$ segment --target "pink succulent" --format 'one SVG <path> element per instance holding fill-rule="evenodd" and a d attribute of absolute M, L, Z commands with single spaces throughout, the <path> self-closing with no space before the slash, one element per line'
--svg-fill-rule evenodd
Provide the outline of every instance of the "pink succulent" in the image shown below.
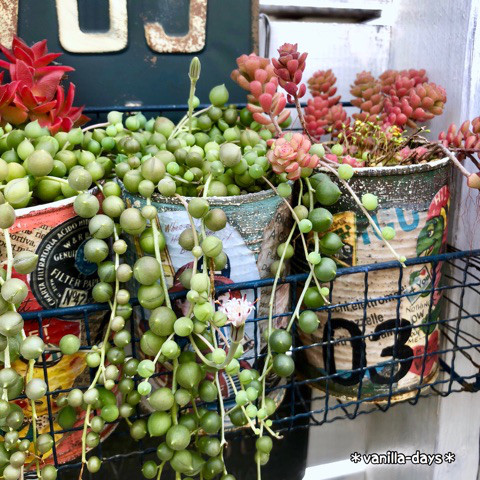
<path fill-rule="evenodd" d="M 278 49 L 279 56 L 278 59 L 272 57 L 272 61 L 275 73 L 279 80 L 280 86 L 285 89 L 288 95 L 287 98 L 290 103 L 294 103 L 294 98 L 302 98 L 306 92 L 306 85 L 301 83 L 302 77 L 305 67 L 305 61 L 308 55 L 306 52 L 302 53 L 298 52 L 298 44 L 292 44 L 286 43 Z"/>
<path fill-rule="evenodd" d="M 407 146 L 402 149 L 396 154 L 396 158 L 400 161 L 405 161 L 408 159 L 413 159 L 417 161 L 421 161 L 422 157 L 430 153 L 428 149 L 424 147 L 420 146 L 413 149 Z"/>
<path fill-rule="evenodd" d="M 318 139 L 329 131 L 334 138 L 344 127 L 348 127 L 350 123 L 350 119 L 347 115 L 341 103 L 331 104 L 330 99 L 326 99 L 319 95 L 311 99 L 309 99 L 305 108 L 305 115 L 306 127 L 311 136 Z"/>
<path fill-rule="evenodd" d="M 342 159 L 342 164 L 348 164 L 353 167 L 356 168 L 364 167 L 364 161 L 361 160 L 357 158 L 353 157 L 349 155 L 345 155 Z"/>
<path fill-rule="evenodd" d="M 238 68 L 231 72 L 231 78 L 243 88 L 249 91 L 250 89 L 250 82 L 256 80 L 262 83 L 266 83 L 273 77 L 275 77 L 273 66 L 268 58 L 260 57 L 253 53 L 249 55 L 242 55 L 236 59 Z"/>
<path fill-rule="evenodd" d="M 351 88 L 351 92 L 356 98 L 352 99 L 351 103 L 361 109 L 361 113 L 356 113 L 352 116 L 357 120 L 397 126 L 403 129 L 407 127 L 417 128 L 417 123 L 423 123 L 442 113 L 446 99 L 445 89 L 428 81 L 425 70 L 417 70 L 411 69 L 402 71 L 388 70 L 380 75 L 379 79 L 375 79 L 370 72 L 360 72 Z"/>
<path fill-rule="evenodd" d="M 463 122 L 458 132 L 455 124 L 451 124 L 446 132 L 440 132 L 439 139 L 444 146 L 465 149 L 480 150 L 480 117 L 477 117 L 471 121 L 471 129 L 470 126 L 470 121 Z"/>
<path fill-rule="evenodd" d="M 415 86 L 419 84 L 428 82 L 428 78 L 426 74 L 426 70 L 424 69 L 417 70 L 413 69 L 398 71 L 394 70 L 388 70 L 381 74 L 379 78 L 381 82 L 384 91 L 388 94 L 389 88 L 395 84 L 396 80 L 400 77 L 406 77 L 407 79 L 412 81 L 412 86 Z"/>
<path fill-rule="evenodd" d="M 400 159 L 402 160 L 406 160 L 412 154 L 412 150 L 410 147 L 406 146 L 407 147 L 402 148 L 397 154 Z"/>
<path fill-rule="evenodd" d="M 440 141 L 445 147 L 455 148 L 455 154 L 458 160 L 463 161 L 468 156 L 472 161 L 478 165 L 478 161 L 480 150 L 480 117 L 476 117 L 471 122 L 467 120 L 463 122 L 458 131 L 455 124 L 451 124 L 446 132 L 441 132 L 439 136 Z M 480 172 L 467 174 L 463 172 L 467 179 L 467 184 L 469 188 L 480 190 Z"/>
<path fill-rule="evenodd" d="M 374 78 L 370 72 L 363 71 L 363 72 L 358 73 L 350 91 L 356 98 L 352 99 L 351 103 L 362 110 L 362 112 L 352 114 L 355 119 L 363 122 L 368 121 L 377 122 L 379 116 L 383 114 L 384 96 L 381 91 L 382 87 L 381 82 Z"/>
<path fill-rule="evenodd" d="M 271 131 L 275 130 L 272 118 L 276 118 L 276 122 L 280 124 L 286 121 L 290 115 L 289 111 L 285 109 L 287 100 L 283 94 L 277 91 L 278 87 L 278 80 L 274 73 L 274 69 L 269 59 L 260 57 L 253 53 L 249 55 L 243 55 L 237 58 L 237 62 L 238 68 L 231 73 L 231 78 L 243 88 L 249 92 L 247 108 L 252 112 L 254 120 L 270 129 Z"/>
<path fill-rule="evenodd" d="M 326 127 L 328 124 L 326 117 L 329 111 L 329 101 L 321 96 L 317 96 L 308 100 L 307 105 L 304 110 L 305 112 L 305 119 L 308 132 L 314 137 L 319 138 L 326 133 Z"/>
<path fill-rule="evenodd" d="M 329 128 L 328 129 L 332 134 L 332 136 L 336 136 L 342 130 L 350 125 L 350 119 L 342 105 L 339 103 L 334 105 L 329 108 L 325 119 Z"/>
<path fill-rule="evenodd" d="M 337 88 L 335 85 L 337 79 L 331 69 L 325 71 L 319 70 L 314 73 L 308 80 L 308 84 L 309 90 L 312 96 L 315 97 L 319 96 L 330 101 L 330 105 L 336 104 L 340 101 L 340 96 L 333 97 L 337 93 Z"/>
<path fill-rule="evenodd" d="M 407 124 L 412 127 L 415 127 L 417 122 L 424 122 L 432 119 L 436 115 L 441 115 L 447 99 L 445 89 L 433 83 L 424 83 L 413 86 L 414 80 L 406 80 L 406 76 L 399 79 L 406 82 L 400 86 L 392 88 L 389 95 L 385 101 L 385 111 L 388 122 L 402 127 Z M 412 86 L 407 90 L 408 84 Z"/>
<path fill-rule="evenodd" d="M 302 168 L 313 168 L 317 167 L 319 160 L 318 156 L 309 154 L 311 143 L 306 135 L 299 133 L 286 133 L 272 143 L 272 148 L 267 152 L 267 157 L 271 164 L 274 172 L 278 174 L 287 173 L 288 180 L 296 180 L 300 178 Z"/>
<path fill-rule="evenodd" d="M 247 106 L 248 110 L 252 112 L 254 120 L 259 123 L 267 126 L 272 123 L 272 117 L 276 117 L 279 124 L 283 123 L 290 116 L 290 112 L 285 109 L 286 103 L 286 99 L 284 95 L 277 91 L 278 86 L 278 82 L 276 78 L 272 78 L 269 82 L 263 84 L 259 81 L 254 81 L 250 82 L 250 88 L 249 103 Z M 252 96 L 254 100 L 252 102 Z"/>
<path fill-rule="evenodd" d="M 337 155 L 330 153 L 326 153 L 324 156 L 325 159 L 330 161 L 331 162 L 338 163 L 338 159 Z"/>

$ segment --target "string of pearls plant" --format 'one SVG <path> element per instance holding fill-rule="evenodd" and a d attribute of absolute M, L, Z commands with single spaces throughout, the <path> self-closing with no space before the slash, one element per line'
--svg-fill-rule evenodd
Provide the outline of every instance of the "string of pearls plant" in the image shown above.
<path fill-rule="evenodd" d="M 30 274 L 36 267 L 37 255 L 24 251 L 13 255 L 8 231 L 15 223 L 15 209 L 30 205 L 34 199 L 44 202 L 75 196 L 74 209 L 78 216 L 88 219 L 91 238 L 84 245 L 84 258 L 97 266 L 98 280 L 92 291 L 94 301 L 109 304 L 109 319 L 101 343 L 83 349 L 88 367 L 96 371 L 87 389 L 76 388 L 57 398 L 58 424 L 66 431 L 83 420 L 80 479 L 86 469 L 92 473 L 100 471 L 102 461 L 87 451 L 99 445 L 105 425 L 125 418 L 134 440 L 158 436 L 157 461 L 145 461 L 141 472 L 147 479 L 160 479 L 167 463 L 175 471 L 176 479 L 191 478 L 233 480 L 224 460 L 227 416 L 234 426 L 245 426 L 257 437 L 255 458 L 258 480 L 273 448 L 275 401 L 267 395 L 268 376 L 288 377 L 294 373 L 291 330 L 295 321 L 304 332 L 311 333 L 319 326 L 315 309 L 325 304 L 329 291 L 324 285 L 336 276 L 335 254 L 343 247 L 341 238 L 330 230 L 333 218 L 329 209 L 341 196 L 335 177 L 353 197 L 397 259 L 402 261 L 387 242 L 395 233 L 386 227 L 381 231 L 367 212 L 377 207 L 376 197 L 365 193 L 360 200 L 347 183 L 354 173 L 351 165 L 329 162 L 322 144 L 313 144 L 304 133 L 282 132 L 290 123 L 274 72 L 259 61 L 239 73 L 253 91 L 249 99 L 254 108 L 240 110 L 228 104 L 229 94 L 224 84 L 210 90 L 210 107 L 194 112 L 199 103 L 194 90 L 200 75 L 200 61 L 196 57 L 190 65 L 189 113 L 176 125 L 164 116 L 148 120 L 140 113 L 125 118 L 118 112 L 110 112 L 107 123 L 51 135 L 35 121 L 18 130 L 6 127 L 0 140 L 7 144 L 8 160 L 0 159 L 0 223 L 7 251 L 6 269 L 0 271 L 0 348 L 3 367 L 0 371 L 0 423 L 5 435 L 0 445 L 0 470 L 5 480 L 18 480 L 33 466 L 41 480 L 53 480 L 58 476 L 55 467 L 44 462 L 55 441 L 49 434 L 37 435 L 35 403 L 47 394 L 47 381 L 34 377 L 34 363 L 51 350 L 70 355 L 80 350 L 80 338 L 70 334 L 62 338 L 58 347 L 47 348 L 40 335 L 25 336 L 22 317 L 16 310 L 29 293 L 27 285 L 11 273 Z M 272 188 L 286 203 L 294 221 L 286 241 L 277 248 L 278 260 L 271 265 L 274 280 L 269 306 L 267 327 L 264 332 L 267 351 L 255 368 L 241 367 L 245 326 L 255 306 L 243 296 L 216 301 L 214 272 L 224 268 L 228 259 L 218 234 L 229 222 L 224 210 L 210 206 L 210 198 L 258 192 Z M 176 199 L 184 206 L 190 225 L 179 237 L 179 243 L 193 263 L 179 278 L 186 291 L 187 309 L 179 316 L 169 298 L 162 257 L 166 244 L 154 200 L 157 194 Z M 294 238 L 301 242 L 310 272 L 286 329 L 273 326 L 276 288 L 294 251 Z M 139 338 L 143 359 L 132 357 L 129 349 L 132 342 L 130 322 L 135 321 L 133 297 L 145 311 L 149 327 Z M 24 421 L 23 411 L 13 400 L 25 393 L 32 411 L 33 441 L 18 436 Z M 234 394 L 233 407 L 226 407 L 219 376 L 225 376 Z M 161 365 L 171 371 L 167 385 L 154 389 L 154 378 Z M 10 362 L 20 356 L 29 362 L 25 380 L 13 369 Z M 123 189 L 143 200 L 143 206 L 131 206 L 124 198 Z M 133 417 L 142 399 L 152 410 L 148 416 Z M 297 107 L 300 92 L 282 82 Z M 131 266 L 128 259 L 129 244 L 135 248 L 138 256 Z M 309 249 L 306 237 L 312 231 L 314 249 Z M 297 182 L 299 194 L 292 200 L 293 182 Z M 256 73 L 264 65 L 269 74 Z M 323 167 L 324 173 L 315 173 L 316 167 Z M 212 403 L 218 404 L 218 412 L 210 407 Z"/>

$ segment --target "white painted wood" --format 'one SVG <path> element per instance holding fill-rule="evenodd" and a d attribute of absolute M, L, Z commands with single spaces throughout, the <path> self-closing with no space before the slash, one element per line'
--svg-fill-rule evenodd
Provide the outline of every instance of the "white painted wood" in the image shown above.
<path fill-rule="evenodd" d="M 464 77 L 462 82 L 463 92 L 460 115 L 459 119 L 453 119 L 457 124 L 466 119 L 472 119 L 480 115 L 480 31 L 478 27 L 478 23 L 480 16 L 480 2 L 473 0 L 470 7 L 469 23 L 467 29 L 468 33 L 464 52 Z M 458 175 L 456 181 L 458 192 L 457 212 L 452 231 L 453 242 L 457 248 L 464 249 L 480 248 L 480 236 L 478 232 L 478 193 L 473 191 L 466 186 L 465 180 Z M 466 166 L 472 172 L 476 170 L 470 162 Z"/>
<path fill-rule="evenodd" d="M 430 19 L 426 23 L 415 10 L 419 2 L 407 0 L 399 3 L 399 14 L 393 32 L 391 66 L 396 68 L 424 66 L 430 74 L 431 80 L 440 82 L 447 90 L 447 103 L 444 115 L 432 122 L 432 133 L 436 134 L 454 121 L 458 126 L 464 119 L 471 119 L 480 114 L 480 38 L 477 26 L 480 6 L 477 0 L 459 0 L 455 2 L 424 0 L 422 6 Z M 440 480 L 448 478 L 477 479 L 479 456 L 480 396 L 465 393 L 453 395 L 439 401 L 436 451 L 443 452 L 449 450 L 456 454 L 456 463 L 435 466 L 433 479 Z M 480 248 L 480 236 L 478 232 L 478 193 L 467 188 L 463 177 L 456 175 L 454 188 L 453 213 L 450 230 L 451 243 L 461 249 Z M 467 309 L 475 313 L 480 311 L 479 297 L 468 292 L 465 299 Z M 464 322 L 462 327 L 478 337 L 479 333 L 478 324 Z M 458 370 L 466 368 L 460 359 Z"/>
<path fill-rule="evenodd" d="M 308 465 L 324 464 L 349 459 L 352 452 L 366 453 L 384 453 L 390 450 L 395 450 L 408 454 L 412 454 L 418 449 L 426 453 L 432 453 L 436 451 L 437 422 L 436 424 L 438 398 L 423 398 L 417 406 L 403 404 L 394 406 L 385 413 L 381 412 L 358 416 L 355 420 L 338 420 L 332 423 L 310 428 L 308 459 Z M 433 479 L 433 468 L 427 469 L 423 466 L 405 465 L 364 465 L 364 471 L 352 475 L 337 477 L 341 472 L 332 471 L 332 478 L 344 478 L 350 480 L 364 479 L 373 480 L 403 480 L 407 478 L 411 480 L 428 480 Z M 321 401 L 313 403 L 312 409 L 319 408 L 324 405 Z"/>
<path fill-rule="evenodd" d="M 356 72 L 366 69 L 378 74 L 387 68 L 426 68 L 431 81 L 439 83 L 447 89 L 448 99 L 444 115 L 431 122 L 432 139 L 452 122 L 459 124 L 465 119 L 471 119 L 480 114 L 480 35 L 477 30 L 480 6 L 479 0 L 459 0 L 455 2 L 444 0 L 394 0 L 390 2 L 361 2 L 367 9 L 383 4 L 382 23 L 391 26 L 391 38 L 387 27 L 380 28 L 383 41 L 377 42 L 362 29 L 372 25 L 331 24 L 312 22 L 273 22 L 270 55 L 274 55 L 276 47 L 285 42 L 298 42 L 300 49 L 310 52 L 305 79 L 316 69 L 333 68 L 339 80 L 339 89 L 345 99 L 349 99 L 348 90 Z M 454 478 L 473 480 L 477 478 L 480 413 L 480 399 L 478 395 L 463 393 L 440 399 L 436 397 L 421 400 L 417 406 L 399 405 L 384 414 L 379 413 L 360 417 L 354 421 L 344 420 L 311 429 L 308 456 L 308 465 L 329 464 L 332 469 L 331 478 L 387 480 L 440 480 Z M 340 461 L 347 459 L 352 451 L 369 452 L 381 452 L 395 449 L 409 454 L 418 448 L 427 453 L 452 451 L 458 457 L 454 463 L 425 467 L 421 466 L 371 467 L 354 475 L 339 476 Z M 479 248 L 477 193 L 467 189 L 464 178 L 458 178 L 455 184 L 450 228 L 451 242 L 460 249 Z M 346 7 L 357 8 L 359 3 L 353 0 L 326 1 L 302 0 L 295 2 L 287 0 L 262 0 L 263 4 Z M 467 293 L 464 306 L 472 312 L 480 312 L 478 296 Z M 469 363 L 457 354 L 456 367 L 459 372 L 466 373 Z M 478 325 L 464 325 L 473 335 L 480 336 Z M 452 311 L 448 311 L 443 318 L 450 318 Z"/>
<path fill-rule="evenodd" d="M 385 70 L 388 66 L 390 42 L 390 27 L 359 24 L 341 24 L 314 22 L 301 22 L 273 21 L 271 27 L 270 57 L 276 56 L 278 47 L 285 43 L 298 43 L 299 50 L 308 52 L 307 64 L 304 74 L 305 81 L 317 70 L 332 69 L 337 77 L 338 91 L 342 96 L 342 100 L 349 100 L 351 96 L 349 90 L 357 72 L 367 69 L 379 73 Z M 308 93 L 302 101 L 310 98 Z"/>
<path fill-rule="evenodd" d="M 260 0 L 260 5 L 275 5 L 286 6 L 313 7 L 336 8 L 342 7 L 347 8 L 382 8 L 386 5 L 390 4 L 395 0 L 298 0 L 294 1 L 290 0 Z"/>

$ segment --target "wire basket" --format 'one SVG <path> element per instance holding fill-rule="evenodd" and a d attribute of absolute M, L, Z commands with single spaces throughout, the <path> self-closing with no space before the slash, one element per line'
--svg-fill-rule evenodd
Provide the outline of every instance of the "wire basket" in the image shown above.
<path fill-rule="evenodd" d="M 433 395 L 446 396 L 458 391 L 477 392 L 480 388 L 480 340 L 478 333 L 480 318 L 480 250 L 470 251 L 452 251 L 444 254 L 407 260 L 407 265 L 432 265 L 434 271 L 437 264 L 444 262 L 443 282 L 434 287 L 435 281 L 427 292 L 431 294 L 438 292 L 444 296 L 443 311 L 437 320 L 430 322 L 432 326 L 440 328 L 442 341 L 434 348 L 426 348 L 420 353 L 400 358 L 395 353 L 381 364 L 382 368 L 389 368 L 392 376 L 402 363 L 416 361 L 421 366 L 420 381 L 417 387 L 409 389 L 409 398 L 403 401 L 415 405 L 422 398 Z M 351 375 L 356 374 L 359 380 L 355 388 L 356 394 L 347 401 L 335 397 L 329 388 L 330 382 L 347 372 L 325 374 L 315 378 L 294 375 L 285 382 L 271 386 L 270 391 L 278 390 L 282 393 L 283 401 L 273 420 L 275 430 L 290 435 L 293 431 L 332 422 L 341 419 L 355 419 L 358 415 L 387 410 L 399 403 L 392 381 L 383 393 L 369 396 L 363 393 L 365 373 L 373 367 L 364 365 L 347 373 Z M 124 428 L 119 427 L 104 444 L 100 444 L 92 453 L 99 456 L 103 461 L 101 477 L 106 478 L 105 469 L 110 468 L 109 474 L 115 475 L 120 469 L 124 476 L 123 464 L 134 461 L 138 472 L 141 464 L 156 448 L 158 441 L 154 439 L 143 442 L 130 442 Z M 86 332 L 87 345 L 80 347 L 85 350 L 96 341 L 90 337 L 89 321 L 92 316 L 107 310 L 107 305 L 91 305 L 24 313 L 24 319 L 37 320 L 39 333 L 42 337 L 44 319 L 51 317 L 68 318 L 75 314 L 77 318 L 82 316 Z M 360 304 L 366 316 L 369 303 L 380 300 L 368 295 L 368 276 L 371 271 L 389 269 L 401 279 L 402 267 L 396 262 L 382 263 L 339 269 L 338 276 L 362 274 L 365 280 L 365 289 L 362 300 L 355 302 Z M 259 289 L 273 285 L 273 278 L 221 286 L 216 289 L 217 295 L 230 291 L 253 291 L 254 297 L 258 297 Z M 305 280 L 307 274 L 298 274 L 285 277 L 279 282 L 290 284 L 291 299 L 289 311 L 279 314 L 279 317 L 291 318 L 296 301 L 296 292 Z M 76 478 L 81 464 L 77 461 L 61 465 L 54 445 L 53 450 L 53 461 L 59 472 L 59 478 L 65 479 Z M 313 348 L 334 348 L 335 341 L 328 338 L 326 342 L 310 345 L 292 344 L 291 353 L 299 364 L 305 350 Z M 54 430 L 53 403 L 58 395 L 70 390 L 47 390 L 47 402 L 51 435 L 65 433 L 70 430 Z M 440 367 L 438 375 L 425 382 L 423 376 L 426 365 L 433 359 L 438 360 Z M 139 354 L 138 344 L 139 340 L 135 322 L 131 321 L 131 355 L 135 357 Z M 399 315 L 390 332 L 396 339 L 402 332 Z M 387 299 L 399 302 L 410 294 L 400 291 Z M 263 355 L 260 349 L 254 348 L 254 357 L 246 359 L 261 363 Z M 247 430 L 237 430 L 230 433 L 230 438 L 248 436 Z M 326 312 L 330 321 L 330 312 L 339 305 L 329 304 L 318 309 Z M 366 342 L 368 334 L 342 340 Z M 257 324 L 266 318 L 256 314 L 248 321 Z M 43 360 L 45 381 L 49 386 L 49 381 L 44 354 Z M 182 298 L 186 292 L 177 292 L 171 295 L 172 299 Z M 149 414 L 138 409 L 137 418 Z M 308 388 L 324 383 L 325 389 Z M 330 292 L 334 291 L 336 282 L 330 282 Z M 260 342 L 260 335 L 255 335 L 255 343 Z M 28 473 L 25 478 L 35 478 L 34 474 Z M 422 325 L 412 325 L 412 330 Z M 168 375 L 167 371 L 156 375 Z"/>

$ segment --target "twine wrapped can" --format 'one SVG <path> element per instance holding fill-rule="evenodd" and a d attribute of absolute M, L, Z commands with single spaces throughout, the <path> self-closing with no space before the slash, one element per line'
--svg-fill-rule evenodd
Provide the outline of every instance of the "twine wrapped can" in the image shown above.
<path fill-rule="evenodd" d="M 25 281 L 29 290 L 28 295 L 19 307 L 19 313 L 83 305 L 92 301 L 91 291 L 98 279 L 96 274 L 97 266 L 85 260 L 83 253 L 83 246 L 89 237 L 88 224 L 89 220 L 78 217 L 73 210 L 74 197 L 46 204 L 16 210 L 16 222 L 9 230 L 13 254 L 26 250 L 38 254 L 38 263 L 36 268 L 31 274 L 21 275 L 13 270 L 12 275 Z M 85 355 L 79 352 L 72 355 L 62 355 L 59 351 L 45 355 L 46 372 L 50 392 L 59 389 L 64 390 L 87 384 L 89 376 L 85 373 L 86 366 Z M 47 345 L 57 345 L 62 337 L 67 334 L 73 334 L 81 338 L 82 345 L 86 344 L 86 331 L 82 312 L 76 316 L 43 318 L 41 323 L 43 339 Z M 81 430 L 62 434 L 55 434 L 57 462 L 64 463 L 72 460 L 81 454 Z M 50 418 L 46 396 L 36 406 L 38 433 L 50 433 L 50 423 L 52 419 L 54 430 L 62 430 L 55 420 L 59 410 L 55 402 L 51 401 L 52 416 Z M 31 411 L 29 403 L 22 399 L 16 401 L 22 408 L 25 415 L 25 424 L 20 433 L 21 437 L 31 435 Z M 101 318 L 92 315 L 89 324 L 89 334 L 93 343 L 101 333 Z M 25 320 L 24 328 L 26 335 L 39 334 L 39 320 Z M 0 250 L 1 268 L 6 268 L 7 254 L 4 235 L 0 235 Z M 21 359 L 16 359 L 11 366 L 23 377 L 29 365 Z M 44 378 L 44 367 L 42 359 L 35 363 L 34 377 Z M 105 437 L 114 426 L 108 426 L 101 436 Z M 51 461 L 51 451 L 44 455 L 46 462 Z M 79 418 L 78 425 L 82 424 L 83 420 Z"/>
<path fill-rule="evenodd" d="M 215 272 L 215 285 L 227 285 L 233 283 L 251 281 L 271 277 L 270 266 L 277 258 L 276 252 L 278 245 L 287 239 L 291 222 L 291 215 L 285 202 L 271 190 L 229 197 L 208 197 L 210 207 L 224 210 L 228 221 L 225 228 L 214 233 L 223 242 L 223 250 L 228 258 L 227 264 L 223 270 Z M 165 237 L 166 247 L 162 252 L 162 263 L 165 274 L 169 292 L 185 290 L 179 280 L 180 274 L 187 268 L 192 268 L 194 258 L 191 252 L 184 250 L 178 243 L 180 234 L 186 229 L 191 228 L 188 216 L 182 203 L 176 198 L 157 195 L 152 198 L 152 203 L 158 210 L 158 225 Z M 265 346 L 262 334 L 267 325 L 267 321 L 252 322 L 247 320 L 243 345 L 245 356 L 252 360 L 241 362 L 242 368 L 249 368 L 254 366 L 256 358 Z M 250 289 L 233 295 L 246 295 L 249 301 L 255 302 L 257 317 L 268 317 L 268 309 L 271 287 L 263 287 L 256 290 Z M 277 288 L 274 312 L 284 312 L 288 309 L 289 299 L 289 285 L 282 285 Z M 145 205 L 145 199 L 123 191 L 128 205 L 140 208 Z M 221 384 L 225 399 L 234 393 L 225 377 L 221 375 Z M 174 307 L 178 315 L 185 313 L 188 305 L 186 301 L 176 301 Z M 131 256 L 129 261 L 134 261 L 140 253 L 132 244 L 128 252 Z M 278 317 L 273 320 L 277 328 L 287 323 L 287 317 Z M 169 379 L 165 376 L 160 376 L 153 379 L 163 386 Z M 230 326 L 222 327 L 222 331 L 228 339 Z M 282 395 L 283 389 L 274 390 L 274 396 Z M 163 371 L 169 368 L 168 364 L 156 368 Z M 196 227 L 200 232 L 200 220 L 195 220 Z M 224 298 L 229 298 L 227 293 Z M 281 381 L 276 377 L 275 381 Z"/>
<path fill-rule="evenodd" d="M 337 277 L 333 283 L 330 319 L 326 310 L 318 312 L 320 327 L 311 335 L 299 332 L 300 341 L 305 345 L 321 344 L 302 351 L 303 361 L 299 362 L 303 375 L 310 379 L 339 374 L 328 380 L 328 393 L 344 399 L 369 398 L 380 403 L 393 394 L 391 401 L 399 401 L 417 394 L 422 384 L 434 380 L 438 372 L 438 356 L 430 353 L 438 350 L 439 338 L 438 321 L 441 307 L 441 293 L 435 291 L 432 298 L 431 289 L 440 285 L 442 263 L 423 264 L 393 269 L 369 271 L 367 279 L 364 272 Z M 400 256 L 411 258 L 434 255 L 445 252 L 450 194 L 448 186 L 450 168 L 448 159 L 439 159 L 426 164 L 357 169 L 349 184 L 359 196 L 370 192 L 378 197 L 378 209 L 371 213 L 374 220 L 380 228 L 389 226 L 395 229 L 396 235 L 390 243 Z M 392 261 L 392 254 L 371 226 L 348 192 L 342 190 L 343 194 L 337 204 L 330 208 L 335 217 L 331 230 L 340 235 L 344 244 L 339 256 L 342 266 L 362 265 Z M 324 390 L 327 385 L 327 380 L 321 378 L 314 384 Z M 391 296 L 407 294 L 399 300 Z"/>

